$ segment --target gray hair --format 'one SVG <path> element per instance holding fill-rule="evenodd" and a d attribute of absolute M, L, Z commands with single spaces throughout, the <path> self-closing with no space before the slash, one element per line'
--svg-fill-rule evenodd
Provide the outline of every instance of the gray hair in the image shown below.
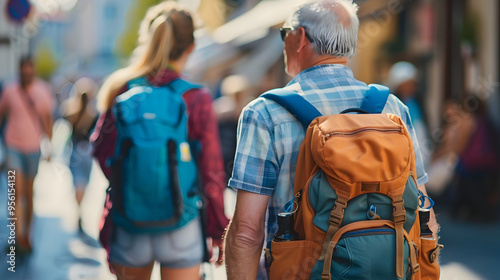
<path fill-rule="evenodd" d="M 330 55 L 350 58 L 354 55 L 356 44 L 359 25 L 359 20 L 357 16 L 358 6 L 351 0 L 321 0 L 319 1 L 313 1 L 299 7 L 287 20 L 285 24 L 294 28 L 303 27 L 311 39 L 316 52 L 322 55 Z"/>

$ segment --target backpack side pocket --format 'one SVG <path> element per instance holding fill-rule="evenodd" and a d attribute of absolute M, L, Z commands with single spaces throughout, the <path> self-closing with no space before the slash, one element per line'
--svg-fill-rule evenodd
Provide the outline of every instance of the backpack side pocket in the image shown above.
<path fill-rule="evenodd" d="M 269 275 L 269 279 L 273 280 L 282 279 L 310 279 L 312 269 L 321 253 L 321 246 L 318 244 L 308 240 L 298 240 L 296 241 L 276 242 L 272 241 L 270 251 L 267 255 L 268 263 L 270 262 Z"/>
<path fill-rule="evenodd" d="M 426 279 L 432 280 L 440 278 L 440 267 L 438 263 L 439 251 L 445 246 L 438 244 L 437 240 L 431 239 L 426 239 L 420 238 L 421 246 L 419 255 L 420 273 L 420 280 L 428 280 Z"/>

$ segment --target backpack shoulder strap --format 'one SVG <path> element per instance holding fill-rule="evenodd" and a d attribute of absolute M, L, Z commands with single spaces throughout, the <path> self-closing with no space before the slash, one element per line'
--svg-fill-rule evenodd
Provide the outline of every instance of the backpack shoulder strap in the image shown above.
<path fill-rule="evenodd" d="M 305 99 L 294 91 L 283 89 L 275 89 L 267 92 L 261 95 L 261 97 L 274 101 L 283 107 L 287 110 L 306 128 L 307 128 L 313 119 L 322 115 L 316 108 Z"/>
<path fill-rule="evenodd" d="M 186 81 L 182 79 L 178 78 L 165 85 L 167 87 L 173 91 L 174 92 L 180 94 L 182 94 L 189 90 L 202 87 L 202 85 L 200 85 Z M 150 85 L 147 80 L 146 77 L 141 77 L 131 80 L 126 84 L 129 89 L 133 87 L 142 86 L 150 86 Z"/>
<path fill-rule="evenodd" d="M 182 79 L 179 78 L 174 80 L 167 85 L 168 86 L 175 92 L 179 94 L 183 94 L 191 89 L 202 88 L 202 85 L 200 85 L 186 81 Z"/>
<path fill-rule="evenodd" d="M 130 89 L 134 87 L 141 86 L 149 86 L 149 84 L 146 78 L 146 77 L 142 76 L 144 77 L 139 77 L 131 80 L 127 82 L 126 87 L 127 85 L 127 89 Z"/>
<path fill-rule="evenodd" d="M 383 110 L 388 99 L 390 92 L 389 88 L 385 86 L 377 84 L 370 84 L 368 90 L 365 94 L 364 99 L 360 108 L 370 113 L 375 114 L 380 114 Z"/>
<path fill-rule="evenodd" d="M 289 111 L 295 118 L 300 121 L 306 129 L 314 118 L 322 115 L 316 108 L 301 96 L 292 90 L 280 89 L 274 89 L 262 94 L 261 97 L 272 100 L 279 104 Z M 377 84 L 370 84 L 368 90 L 365 94 L 364 99 L 360 108 L 370 113 L 377 114 L 382 112 L 388 99 L 390 93 L 389 89 L 385 86 Z"/>

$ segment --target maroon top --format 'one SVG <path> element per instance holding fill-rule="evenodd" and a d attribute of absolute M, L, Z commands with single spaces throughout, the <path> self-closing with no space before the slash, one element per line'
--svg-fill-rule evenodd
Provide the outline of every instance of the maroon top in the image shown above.
<path fill-rule="evenodd" d="M 188 115 L 188 135 L 189 139 L 198 141 L 201 145 L 200 164 L 200 169 L 206 197 L 207 223 L 207 235 L 215 239 L 221 239 L 224 230 L 228 223 L 228 220 L 224 213 L 224 208 L 223 193 L 225 189 L 225 175 L 219 137 L 217 120 L 212 107 L 212 101 L 211 96 L 207 89 L 200 88 L 190 90 L 183 94 L 187 109 Z M 109 109 L 106 114 L 102 114 L 97 122 L 95 130 L 90 139 L 94 144 L 94 155 L 98 160 L 105 175 L 109 180 L 112 171 L 105 164 L 106 160 L 114 154 L 115 145 L 117 134 L 115 126 L 115 118 Z M 167 84 L 175 79 L 180 78 L 179 74 L 172 70 L 166 69 L 161 71 L 154 77 L 148 79 L 150 84 L 156 86 L 161 86 Z M 124 87 L 121 92 L 126 91 L 126 87 Z"/>

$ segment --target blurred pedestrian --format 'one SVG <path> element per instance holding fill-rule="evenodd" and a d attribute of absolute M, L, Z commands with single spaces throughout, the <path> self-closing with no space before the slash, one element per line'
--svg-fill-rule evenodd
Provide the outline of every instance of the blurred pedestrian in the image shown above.
<path fill-rule="evenodd" d="M 6 86 L 0 99 L 0 118 L 6 118 L 6 124 L 4 137 L 6 148 L 6 166 L 8 170 L 14 170 L 16 174 L 15 188 L 16 192 L 15 201 L 16 209 L 15 214 L 17 218 L 16 231 L 16 244 L 23 251 L 31 251 L 30 228 L 33 212 L 33 184 L 36 173 L 37 174 L 40 157 L 40 142 L 43 135 L 52 138 L 52 114 L 54 107 L 54 99 L 49 85 L 36 76 L 32 58 L 25 57 L 20 60 L 19 69 L 19 81 Z"/>
<path fill-rule="evenodd" d="M 453 218 L 461 218 L 479 221 L 490 221 L 496 218 L 496 212 L 500 204 L 499 199 L 500 190 L 499 185 L 500 156 L 498 146 L 498 137 L 491 122 L 488 117 L 484 103 L 477 96 L 469 95 L 460 102 L 451 102 L 446 105 L 444 132 L 441 144 L 436 151 L 434 162 L 439 162 L 440 159 L 453 159 L 449 167 L 453 172 L 441 191 L 443 195 L 442 200 L 449 203 Z"/>
<path fill-rule="evenodd" d="M 433 152 L 429 165 L 428 173 L 429 179 L 427 186 L 428 191 L 436 200 L 444 202 L 448 200 L 446 191 L 454 178 L 458 161 L 459 155 L 465 148 L 474 126 L 474 119 L 473 115 L 465 111 L 457 101 L 447 101 L 444 106 L 443 115 L 442 138 L 437 140 L 436 148 Z"/>
<path fill-rule="evenodd" d="M 427 124 L 420 104 L 417 98 L 418 89 L 418 69 L 412 64 L 405 61 L 401 61 L 394 64 L 389 71 L 389 79 L 388 84 L 391 88 L 391 92 L 397 96 L 408 108 L 412 122 L 414 126 L 421 151 L 425 168 L 429 163 L 431 154 L 430 147 L 430 141 Z"/>
<path fill-rule="evenodd" d="M 137 78 L 145 78 L 149 85 L 173 87 L 174 81 L 178 81 L 188 58 L 194 48 L 194 25 L 190 13 L 173 1 L 167 1 L 150 8 L 140 26 L 139 41 L 130 65 L 113 73 L 106 81 L 100 90 L 98 104 L 102 114 L 97 123 L 95 132 L 92 137 L 95 147 L 94 153 L 108 179 L 113 179 L 111 171 L 105 161 L 113 155 L 117 134 L 114 116 L 110 110 L 116 97 L 127 90 L 127 83 Z M 112 218 L 107 217 L 101 232 L 101 241 L 104 247 L 109 249 L 109 260 L 119 279 L 149 279 L 154 261 L 161 263 L 161 279 L 198 279 L 200 266 L 203 259 L 203 241 L 200 219 L 196 218 L 183 227 L 170 232 L 164 232 L 152 234 L 135 234 L 115 225 Z M 207 228 L 206 232 L 216 245 L 220 246 L 223 231 L 228 222 L 224 214 L 223 192 L 225 188 L 223 165 L 216 118 L 212 106 L 211 95 L 204 87 L 186 91 L 182 96 L 186 104 L 188 116 L 188 132 L 189 138 L 202 144 L 199 156 L 199 169 L 206 195 Z M 110 207 L 110 200 L 106 204 Z"/>
<path fill-rule="evenodd" d="M 88 78 L 80 78 L 74 85 L 72 91 L 72 95 L 61 104 L 64 118 L 71 124 L 72 129 L 71 138 L 72 148 L 69 166 L 72 174 L 79 214 L 78 225 L 80 233 L 84 233 L 82 226 L 82 216 L 80 206 L 84 193 L 85 188 L 89 181 L 93 161 L 92 156 L 92 147 L 89 140 L 90 134 L 95 124 L 97 117 L 96 101 L 95 97 L 97 93 L 97 86 L 95 82 Z"/>
<path fill-rule="evenodd" d="M 233 171 L 229 186 L 237 190 L 236 208 L 225 239 L 226 266 L 228 279 L 257 279 L 263 244 L 269 249 L 274 235 L 278 230 L 277 216 L 287 201 L 292 200 L 297 160 L 300 147 L 305 135 L 305 130 L 301 123 L 283 107 L 274 102 L 264 98 L 257 98 L 243 109 L 238 127 L 238 142 Z M 323 116 L 337 114 L 348 108 L 359 108 L 368 89 L 366 84 L 355 79 L 352 72 L 347 66 L 350 57 L 354 55 L 356 45 L 359 22 L 357 15 L 357 5 L 351 1 L 341 0 L 324 0 L 307 3 L 300 6 L 288 17 L 280 31 L 284 43 L 283 50 L 285 62 L 285 71 L 294 79 L 282 89 L 298 94 L 313 105 Z M 425 184 L 427 179 L 414 130 L 404 104 L 395 97 L 390 95 L 383 112 L 398 114 L 404 120 L 414 143 L 417 175 L 419 188 L 426 195 Z M 429 226 L 436 235 L 438 226 L 432 213 Z"/>
<path fill-rule="evenodd" d="M 216 99 L 213 104 L 215 112 L 219 121 L 219 130 L 227 181 L 231 175 L 235 151 L 236 151 L 236 142 L 238 118 L 244 106 L 251 100 L 249 83 L 245 77 L 238 75 L 231 75 L 224 78 L 221 84 L 221 92 L 222 96 Z"/>

